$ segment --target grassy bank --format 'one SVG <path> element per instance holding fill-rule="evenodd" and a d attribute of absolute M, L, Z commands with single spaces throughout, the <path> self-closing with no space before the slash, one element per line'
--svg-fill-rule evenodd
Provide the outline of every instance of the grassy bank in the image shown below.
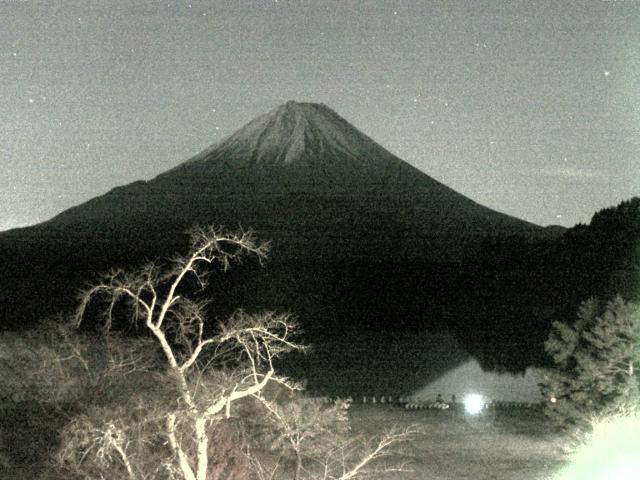
<path fill-rule="evenodd" d="M 381 429 L 390 428 L 394 426 L 403 427 L 414 424 L 419 426 L 425 432 L 419 438 L 402 446 L 397 455 L 388 459 L 390 464 L 404 455 L 409 462 L 412 472 L 399 474 L 387 473 L 382 478 L 392 480 L 401 478 L 415 480 L 538 480 L 549 479 L 567 462 L 567 457 L 561 453 L 562 438 L 554 433 L 540 412 L 524 411 L 500 412 L 483 417 L 466 417 L 462 412 L 425 410 L 413 411 L 395 407 L 377 405 L 352 405 L 350 416 L 353 432 L 370 436 L 379 433 Z"/>

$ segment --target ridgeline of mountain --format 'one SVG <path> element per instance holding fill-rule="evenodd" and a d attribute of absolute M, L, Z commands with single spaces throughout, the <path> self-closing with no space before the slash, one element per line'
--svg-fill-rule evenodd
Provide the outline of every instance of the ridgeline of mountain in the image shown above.
<path fill-rule="evenodd" d="M 225 140 L 148 182 L 138 182 L 122 187 L 67 211 L 31 230 L 46 238 L 55 230 L 55 238 L 85 236 L 88 243 L 113 239 L 136 243 L 135 237 L 144 236 L 144 241 L 154 244 L 182 231 L 194 223 L 212 223 L 255 228 L 262 237 L 274 240 L 274 255 L 279 257 L 356 258 L 453 260 L 459 258 L 467 247 L 487 235 L 546 235 L 542 228 L 481 206 L 416 169 L 387 151 L 324 105 L 289 102 L 253 120 Z"/>

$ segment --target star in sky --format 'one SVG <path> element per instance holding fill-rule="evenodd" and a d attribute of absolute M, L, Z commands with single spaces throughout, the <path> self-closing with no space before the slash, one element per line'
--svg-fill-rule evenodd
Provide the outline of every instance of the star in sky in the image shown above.
<path fill-rule="evenodd" d="M 22 196 L 12 195 L 8 204 L 16 206 L 4 216 L 19 225 L 41 221 L 116 186 L 159 175 L 261 114 L 290 99 L 324 103 L 397 156 L 479 203 L 538 224 L 555 223 L 558 211 L 565 226 L 588 221 L 593 212 L 637 194 L 639 141 L 628 113 L 638 110 L 638 98 L 628 91 L 639 72 L 637 62 L 617 63 L 635 52 L 640 2 L 584 2 L 590 6 L 578 9 L 573 2 L 555 2 L 541 10 L 534 2 L 496 2 L 489 12 L 483 2 L 423 2 L 413 0 L 382 8 L 372 2 L 286 2 L 286 10 L 255 8 L 256 4 L 274 6 L 277 2 L 234 2 L 234 7 L 204 10 L 204 2 L 164 0 L 170 11 L 142 2 L 103 0 L 99 2 L 29 2 L 28 8 L 0 1 L 0 11 L 11 18 L 0 31 L 2 83 L 0 109 L 3 113 L 0 143 L 10 146 L 0 180 L 0 191 L 11 192 L 17 184 Z M 78 186 L 57 177 L 56 158 L 77 162 Z M 53 197 L 62 189 L 65 201 L 46 202 L 27 191 L 31 188 Z M 108 25 L 110 30 L 84 28 L 91 24 Z M 608 188 L 595 188 L 593 182 L 607 183 Z M 48 154 L 34 166 L 44 151 Z"/>

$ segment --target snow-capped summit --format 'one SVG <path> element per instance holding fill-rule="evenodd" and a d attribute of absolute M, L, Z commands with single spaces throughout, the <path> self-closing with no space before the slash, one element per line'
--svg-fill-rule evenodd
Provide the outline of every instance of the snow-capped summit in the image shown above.
<path fill-rule="evenodd" d="M 252 163 L 266 168 L 300 164 L 313 165 L 313 162 L 326 161 L 337 155 L 345 157 L 353 162 L 365 161 L 364 154 L 377 153 L 367 161 L 372 162 L 383 156 L 391 155 L 333 111 L 324 105 L 312 103 L 299 103 L 290 101 L 265 114 L 258 117 L 213 148 L 209 149 L 186 163 L 211 162 L 228 154 L 232 154 L 234 160 L 241 165 Z M 381 151 L 375 152 L 372 143 Z"/>
<path fill-rule="evenodd" d="M 387 183 L 397 178 L 401 171 L 411 175 L 417 171 L 369 138 L 328 107 L 321 104 L 290 101 L 249 122 L 233 134 L 170 171 L 166 175 L 184 175 L 195 174 L 200 178 L 234 170 L 260 175 L 265 174 L 292 176 L 289 180 L 320 185 L 328 181 L 334 186 L 352 182 L 356 184 Z"/>

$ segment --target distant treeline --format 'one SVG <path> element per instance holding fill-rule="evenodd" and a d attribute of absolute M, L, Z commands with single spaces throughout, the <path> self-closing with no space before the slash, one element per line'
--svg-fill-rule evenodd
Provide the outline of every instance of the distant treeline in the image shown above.
<path fill-rule="evenodd" d="M 231 302 L 252 299 L 256 307 L 283 308 L 299 314 L 311 343 L 328 346 L 297 360 L 293 370 L 344 373 L 335 383 L 339 391 L 390 382 L 389 388 L 409 389 L 442 367 L 427 349 L 429 332 L 449 330 L 467 351 L 478 359 L 484 368 L 522 373 L 529 366 L 547 364 L 543 344 L 554 320 L 574 321 L 579 303 L 592 296 L 607 300 L 619 292 L 626 299 L 637 300 L 640 295 L 640 198 L 634 198 L 617 206 L 597 212 L 589 225 L 579 224 L 558 236 L 535 240 L 520 236 L 487 238 L 460 263 L 419 263 L 357 262 L 274 264 L 251 276 L 239 268 L 224 278 L 229 287 L 228 294 L 214 293 Z M 397 372 L 391 380 L 380 371 Z M 242 288 L 236 288 L 242 278 Z"/>
<path fill-rule="evenodd" d="M 504 238 L 487 238 L 473 255 L 465 260 L 463 268 L 466 278 L 461 282 L 460 293 L 466 300 L 457 304 L 458 310 L 454 316 L 457 335 L 472 354 L 476 355 L 484 366 L 490 368 L 521 369 L 532 363 L 540 364 L 545 362 L 542 345 L 548 334 L 553 320 L 572 322 L 576 317 L 579 303 L 592 296 L 607 300 L 619 293 L 627 300 L 638 300 L 640 293 L 640 198 L 636 197 L 614 207 L 601 210 L 594 215 L 589 225 L 578 224 L 556 239 L 531 241 L 519 236 Z"/>

